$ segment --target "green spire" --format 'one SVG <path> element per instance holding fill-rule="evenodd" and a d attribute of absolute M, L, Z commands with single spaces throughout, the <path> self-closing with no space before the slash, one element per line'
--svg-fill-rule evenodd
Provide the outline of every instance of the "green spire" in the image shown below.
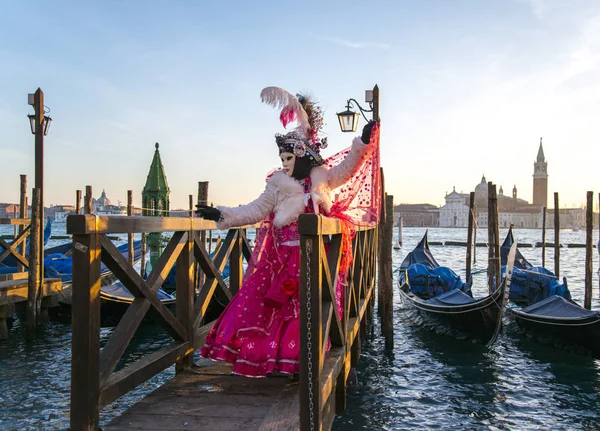
<path fill-rule="evenodd" d="M 142 191 L 143 215 L 148 216 L 168 216 L 170 207 L 169 196 L 170 192 L 159 151 L 159 144 L 156 142 L 154 156 L 150 168 L 145 185 Z"/>

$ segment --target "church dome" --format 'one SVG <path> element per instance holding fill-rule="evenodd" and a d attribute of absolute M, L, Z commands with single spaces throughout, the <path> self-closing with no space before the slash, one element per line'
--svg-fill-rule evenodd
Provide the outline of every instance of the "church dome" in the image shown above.
<path fill-rule="evenodd" d="M 107 206 L 111 205 L 111 201 L 106 197 L 106 195 L 104 188 L 100 198 L 97 201 L 98 205 L 103 206 Z"/>
<path fill-rule="evenodd" d="M 485 177 L 483 174 L 481 182 L 475 187 L 475 193 L 476 197 L 487 197 L 488 193 L 488 185 Z"/>

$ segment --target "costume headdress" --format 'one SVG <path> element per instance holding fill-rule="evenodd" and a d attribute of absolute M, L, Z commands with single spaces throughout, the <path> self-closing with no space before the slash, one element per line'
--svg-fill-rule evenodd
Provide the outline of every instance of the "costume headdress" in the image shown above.
<path fill-rule="evenodd" d="M 275 138 L 280 152 L 289 152 L 294 154 L 298 157 L 309 157 L 313 166 L 321 165 L 324 161 L 320 154 L 320 150 L 327 147 L 327 138 L 319 139 L 318 134 L 323 124 L 323 117 L 321 109 L 309 95 L 298 94 L 295 96 L 280 87 L 266 87 L 261 92 L 261 101 L 281 110 L 280 120 L 285 128 L 291 122 L 296 121 L 298 125 L 296 129 L 286 134 L 276 134 Z"/>

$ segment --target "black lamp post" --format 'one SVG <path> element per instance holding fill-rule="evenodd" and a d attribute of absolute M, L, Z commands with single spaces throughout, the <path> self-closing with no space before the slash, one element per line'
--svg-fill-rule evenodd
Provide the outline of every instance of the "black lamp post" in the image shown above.
<path fill-rule="evenodd" d="M 44 274 L 43 259 L 44 241 L 43 237 L 44 223 L 44 180 L 44 137 L 48 132 L 52 119 L 44 113 L 44 93 L 39 87 L 34 94 L 28 94 L 28 104 L 33 106 L 34 114 L 29 114 L 28 116 L 30 123 L 31 131 L 35 136 L 35 188 L 39 189 L 40 201 L 39 206 L 40 227 L 41 231 L 39 249 L 40 257 L 40 279 L 43 279 Z"/>
<path fill-rule="evenodd" d="M 379 121 L 379 90 L 377 85 L 371 90 L 366 90 L 365 99 L 371 109 L 363 109 L 356 100 L 352 98 L 347 100 L 346 110 L 337 114 L 340 126 L 342 132 L 355 132 L 358 125 L 360 115 L 362 115 L 368 123 L 369 119 L 365 115 L 365 113 L 373 113 L 373 120 Z M 350 110 L 355 104 L 360 113 Z"/>

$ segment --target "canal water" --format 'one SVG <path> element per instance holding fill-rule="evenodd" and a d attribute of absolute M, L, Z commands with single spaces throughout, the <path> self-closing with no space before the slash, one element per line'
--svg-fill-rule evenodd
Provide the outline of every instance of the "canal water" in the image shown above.
<path fill-rule="evenodd" d="M 358 381 L 349 392 L 346 414 L 336 417 L 333 428 L 337 431 L 405 430 L 430 429 L 453 430 L 600 430 L 600 361 L 556 345 L 541 344 L 520 331 L 508 317 L 496 344 L 490 348 L 457 340 L 421 329 L 411 313 L 405 310 L 394 291 L 394 349 L 386 352 L 378 325 L 363 346 L 358 373 Z M 67 429 L 69 412 L 70 342 L 70 324 L 50 323 L 41 328 L 34 342 L 24 342 L 24 329 L 17 319 L 8 341 L 0 342 L 0 430 L 16 430 Z M 574 299 L 582 303 L 583 293 L 585 248 L 561 248 L 560 276 L 566 276 Z M 174 370 L 170 368 L 102 410 L 101 425 L 105 423 L 174 375 Z M 159 327 L 145 326 L 138 331 L 123 363 L 131 361 L 168 343 L 169 338 Z M 432 245 L 432 252 L 440 264 L 451 267 L 464 278 L 465 247 Z M 425 228 L 403 228 L 403 248 L 393 251 L 393 263 L 396 268 L 423 236 Z M 476 247 L 474 295 L 486 295 L 487 247 Z M 429 241 L 466 241 L 466 229 L 433 228 L 429 230 Z M 585 231 L 561 230 L 561 244 L 585 244 Z M 534 244 L 541 240 L 541 230 L 516 230 L 515 235 L 519 243 Z M 598 252 L 594 248 L 593 309 L 600 309 L 598 271 Z M 541 248 L 521 248 L 521 252 L 533 264 L 541 264 Z M 554 249 L 546 249 L 546 267 L 553 269 Z M 52 231 L 58 235 L 64 231 L 64 225 L 55 224 Z M 477 242 L 486 242 L 486 231 L 478 232 Z M 103 328 L 101 337 L 106 340 L 113 329 Z M 547 242 L 553 242 L 553 231 L 547 231 Z M 594 231 L 594 242 L 598 241 L 598 231 Z M 501 229 L 501 239 L 506 235 L 506 229 Z"/>

